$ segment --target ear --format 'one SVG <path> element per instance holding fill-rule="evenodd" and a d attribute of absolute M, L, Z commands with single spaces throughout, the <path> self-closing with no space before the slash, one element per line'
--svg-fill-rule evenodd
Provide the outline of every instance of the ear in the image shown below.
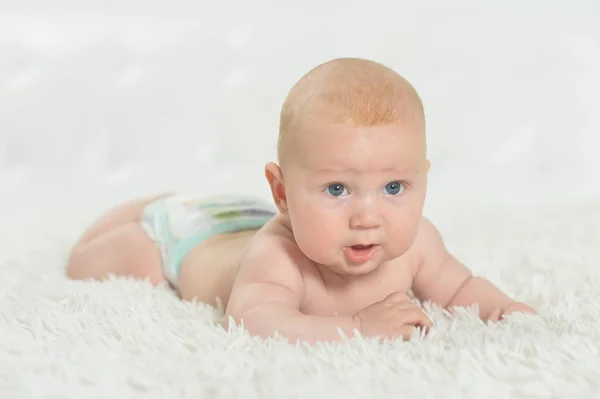
<path fill-rule="evenodd" d="M 270 162 L 265 165 L 265 175 L 269 184 L 274 202 L 277 207 L 282 214 L 287 214 L 288 209 L 284 183 L 281 169 L 276 163 Z"/>
<path fill-rule="evenodd" d="M 425 168 L 425 194 L 424 201 L 427 196 L 428 188 L 428 173 L 430 169 L 431 165 L 430 160 L 428 159 L 426 159 Z"/>

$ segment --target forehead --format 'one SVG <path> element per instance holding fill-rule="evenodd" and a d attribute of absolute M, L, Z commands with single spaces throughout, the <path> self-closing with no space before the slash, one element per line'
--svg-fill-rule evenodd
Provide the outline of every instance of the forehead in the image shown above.
<path fill-rule="evenodd" d="M 353 126 L 337 124 L 323 124 L 308 129 L 304 133 L 299 146 L 303 154 L 302 159 L 305 167 L 312 169 L 328 169 L 332 170 L 353 169 L 361 171 L 394 170 L 418 168 L 425 157 L 425 141 L 424 134 L 418 128 L 396 124 L 377 126 Z"/>

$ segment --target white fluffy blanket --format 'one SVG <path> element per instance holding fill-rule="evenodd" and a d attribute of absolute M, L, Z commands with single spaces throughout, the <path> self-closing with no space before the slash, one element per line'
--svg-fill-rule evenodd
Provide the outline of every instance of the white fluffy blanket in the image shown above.
<path fill-rule="evenodd" d="M 98 397 L 145 398 L 179 397 L 183 398 L 232 397 L 256 398 L 439 397 L 482 398 L 590 397 L 600 391 L 599 324 L 598 274 L 600 255 L 600 207 L 590 204 L 531 209 L 432 209 L 429 214 L 437 221 L 451 249 L 478 273 L 491 279 L 503 289 L 539 309 L 538 317 L 516 315 L 498 324 L 487 325 L 475 318 L 473 309 L 462 309 L 454 315 L 430 307 L 436 325 L 428 337 L 382 343 L 364 339 L 315 346 L 291 345 L 277 339 L 262 341 L 249 337 L 241 328 L 226 332 L 214 322 L 219 312 L 201 304 L 180 302 L 167 288 L 152 289 L 147 283 L 119 278 L 105 283 L 68 281 L 62 272 L 69 243 L 95 214 L 90 207 L 73 207 L 66 196 L 45 202 L 51 210 L 31 207 L 3 206 L 0 217 L 3 221 L 0 255 L 0 397 L 41 397 L 64 398 Z"/>

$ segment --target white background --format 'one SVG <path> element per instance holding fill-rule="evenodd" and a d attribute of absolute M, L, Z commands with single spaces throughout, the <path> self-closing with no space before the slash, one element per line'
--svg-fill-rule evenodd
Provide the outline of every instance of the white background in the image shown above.
<path fill-rule="evenodd" d="M 65 2 L 17 1 L 0 1 L 0 199 L 5 215 L 45 204 L 83 210 L 81 205 L 96 200 L 99 208 L 130 197 L 167 190 L 183 190 L 203 193 L 242 192 L 269 197 L 262 166 L 274 158 L 280 105 L 292 85 L 313 66 L 333 58 L 350 56 L 374 59 L 388 65 L 409 79 L 420 93 L 426 108 L 431 168 L 428 204 L 444 207 L 497 206 L 541 206 L 599 200 L 600 144 L 600 2 L 531 2 L 424 2 L 355 2 L 256 2 L 145 1 Z"/>

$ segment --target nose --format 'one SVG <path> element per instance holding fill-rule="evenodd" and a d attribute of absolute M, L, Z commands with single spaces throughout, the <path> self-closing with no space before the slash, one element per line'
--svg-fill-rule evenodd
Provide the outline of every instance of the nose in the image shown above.
<path fill-rule="evenodd" d="M 368 201 L 362 201 L 357 204 L 350 218 L 350 228 L 355 229 L 372 229 L 377 228 L 381 226 L 381 217 L 377 207 L 375 203 Z"/>

